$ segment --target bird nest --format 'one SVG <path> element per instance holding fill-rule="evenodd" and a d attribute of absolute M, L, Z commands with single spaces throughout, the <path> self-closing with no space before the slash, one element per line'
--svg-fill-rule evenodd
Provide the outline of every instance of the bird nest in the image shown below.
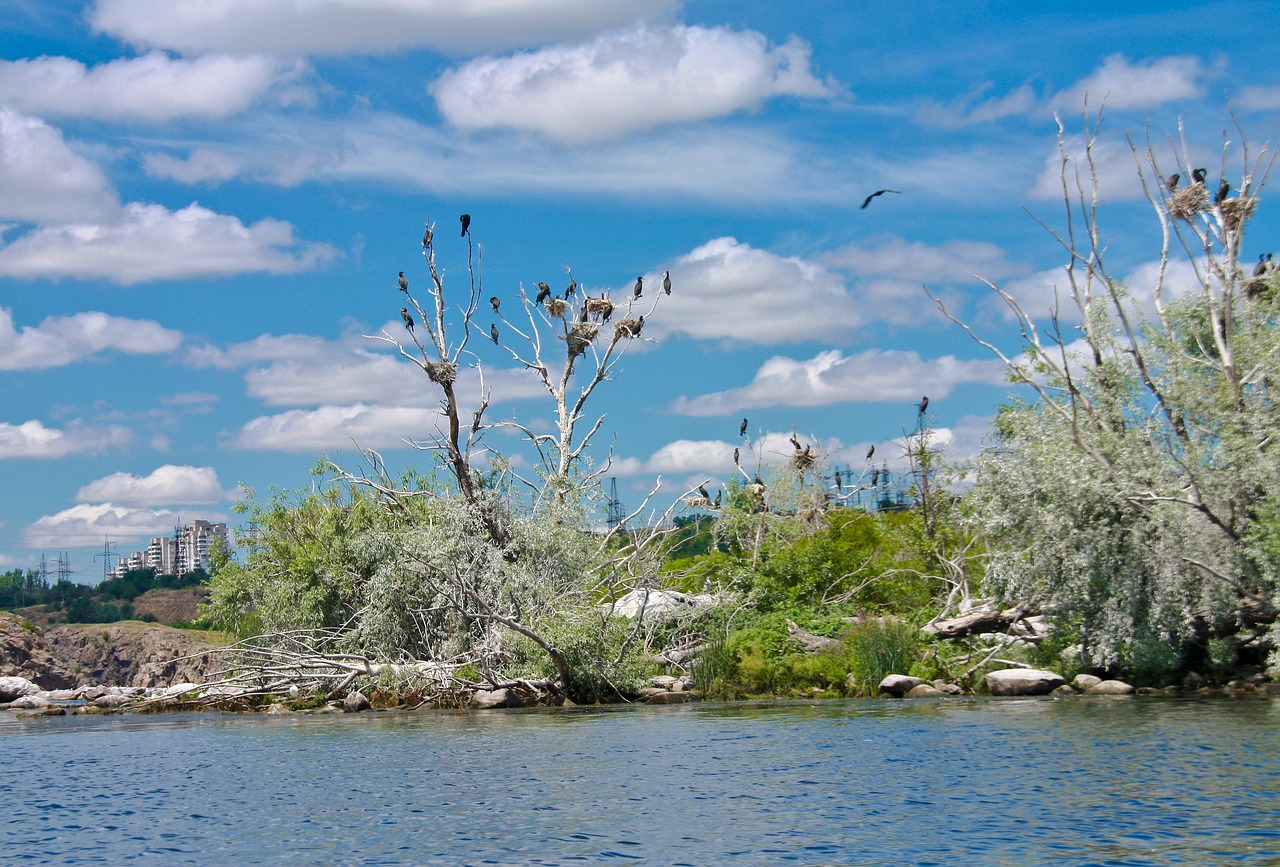
<path fill-rule="evenodd" d="M 1257 198 L 1252 196 L 1242 196 L 1225 200 L 1220 203 L 1220 209 L 1222 213 L 1225 228 L 1232 231 L 1237 230 L 1251 217 L 1257 202 Z"/>
<path fill-rule="evenodd" d="M 585 305 L 585 308 L 588 315 L 598 315 L 607 318 L 611 315 L 615 308 L 614 304 L 607 299 L 601 298 L 588 298 Z"/>
<path fill-rule="evenodd" d="M 561 299 L 551 298 L 545 302 L 546 309 L 549 315 L 554 318 L 563 318 L 567 307 L 567 302 Z"/>
<path fill-rule="evenodd" d="M 1260 276 L 1249 279 L 1243 285 L 1243 290 L 1246 298 L 1252 300 L 1269 295 L 1272 289 L 1270 281 L 1265 277 Z"/>
<path fill-rule="evenodd" d="M 1208 192 L 1202 183 L 1195 183 L 1174 191 L 1170 197 L 1168 207 L 1168 213 L 1176 219 L 1188 220 L 1207 208 L 1209 204 Z"/>
<path fill-rule="evenodd" d="M 638 319 L 627 318 L 617 321 L 613 327 L 616 333 L 624 337 L 631 338 L 639 337 L 644 323 Z"/>
<path fill-rule="evenodd" d="M 456 381 L 457 375 L 457 366 L 448 362 L 426 362 L 424 366 L 428 378 L 433 382 L 444 385 L 450 384 Z"/>
<path fill-rule="evenodd" d="M 574 323 L 568 332 L 566 337 L 571 357 L 576 357 L 584 352 L 598 334 L 600 326 L 595 323 L 580 321 Z"/>
<path fill-rule="evenodd" d="M 790 459 L 791 466 L 798 470 L 806 470 L 814 466 L 817 459 L 810 448 L 801 450 L 796 450 L 793 454 Z"/>

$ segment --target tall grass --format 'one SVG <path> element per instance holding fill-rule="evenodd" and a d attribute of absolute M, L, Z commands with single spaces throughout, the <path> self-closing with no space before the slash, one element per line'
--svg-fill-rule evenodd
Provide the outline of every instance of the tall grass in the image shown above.
<path fill-rule="evenodd" d="M 916 660 L 919 637 L 918 628 L 909 623 L 894 619 L 872 619 L 868 618 L 853 625 L 843 638 L 848 654 L 848 666 L 858 695 L 873 696 L 877 694 L 879 685 L 885 676 L 895 673 L 906 674 Z"/>

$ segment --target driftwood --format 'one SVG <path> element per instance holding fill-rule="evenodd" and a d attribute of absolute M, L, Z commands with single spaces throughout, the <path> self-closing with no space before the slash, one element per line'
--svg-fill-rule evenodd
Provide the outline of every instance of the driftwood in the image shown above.
<path fill-rule="evenodd" d="M 788 634 L 791 639 L 799 643 L 807 653 L 816 653 L 829 649 L 840 644 L 838 640 L 809 633 L 803 630 L 792 621 L 788 620 L 787 625 Z"/>
<path fill-rule="evenodd" d="M 1033 616 L 1039 612 L 1018 606 L 1001 611 L 978 610 L 958 617 L 929 624 L 921 628 L 926 632 L 942 638 L 957 638 L 977 634 L 1003 631 L 1029 616 Z"/>

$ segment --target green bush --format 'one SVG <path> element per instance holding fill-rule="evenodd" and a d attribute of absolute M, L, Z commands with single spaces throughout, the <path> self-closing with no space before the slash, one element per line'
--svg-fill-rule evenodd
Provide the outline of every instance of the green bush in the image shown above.
<path fill-rule="evenodd" d="M 908 672 L 918 657 L 919 629 L 906 621 L 888 618 L 873 619 L 867 618 L 853 625 L 845 634 L 843 639 L 849 658 L 849 669 L 858 695 L 876 695 L 881 681 L 889 674 Z"/>

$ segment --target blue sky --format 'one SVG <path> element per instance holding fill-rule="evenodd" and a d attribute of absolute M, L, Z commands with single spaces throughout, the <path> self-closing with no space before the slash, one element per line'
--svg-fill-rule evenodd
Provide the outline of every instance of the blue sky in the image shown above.
<path fill-rule="evenodd" d="M 484 258 L 485 293 L 509 299 L 541 280 L 562 289 L 566 263 L 588 291 L 625 295 L 639 274 L 653 287 L 669 269 L 674 286 L 593 406 L 605 416 L 597 458 L 612 445 L 620 495 L 631 505 L 661 476 L 668 499 L 703 479 L 729 479 L 740 418 L 751 418 L 752 461 L 780 461 L 793 427 L 835 467 L 861 467 L 869 445 L 892 467 L 921 395 L 930 394 L 930 419 L 952 458 L 976 452 L 996 404 L 1009 392 L 998 364 L 932 308 L 924 284 L 1012 351 L 1019 339 L 977 275 L 1007 286 L 1036 311 L 1047 310 L 1064 254 L 1027 211 L 1058 225 L 1056 111 L 1075 143 L 1085 100 L 1108 103 L 1101 141 L 1104 220 L 1115 236 L 1111 262 L 1137 292 L 1160 240 L 1124 135 L 1151 136 L 1165 165 L 1181 120 L 1192 160 L 1219 175 L 1224 130 L 1235 140 L 1228 103 L 1256 146 L 1274 137 L 1280 106 L 1280 70 L 1264 50 L 1244 50 L 1272 9 L 1263 3 L 1139 4 L 917 3 L 741 3 L 664 0 L 315 0 L 234 0 L 173 5 L 169 0 L 7 1 L 0 62 L 0 568 L 25 567 L 66 550 L 82 579 L 100 575 L 104 536 L 123 554 L 195 517 L 229 520 L 237 486 L 303 488 L 320 456 L 355 465 L 353 438 L 400 466 L 430 463 L 403 444 L 432 428 L 436 395 L 370 333 L 401 333 L 396 271 L 422 284 L 422 220 L 438 223 L 438 260 L 461 289 L 467 255 L 456 222 L 467 211 Z M 551 407 L 534 380 L 493 344 L 476 347 L 494 392 L 490 417 L 548 426 Z M 1276 230 L 1264 200 L 1244 245 L 1249 262 Z M 494 430 L 487 444 L 520 462 L 530 457 L 517 438 Z M 881 188 L 900 190 L 859 209 L 865 196 Z"/>

